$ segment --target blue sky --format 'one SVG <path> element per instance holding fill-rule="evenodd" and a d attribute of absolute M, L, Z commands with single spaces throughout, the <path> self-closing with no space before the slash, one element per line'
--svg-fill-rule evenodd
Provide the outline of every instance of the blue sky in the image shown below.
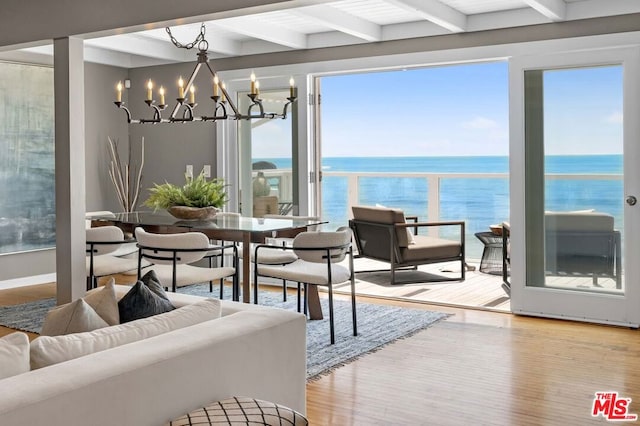
<path fill-rule="evenodd" d="M 375 72 L 321 77 L 322 109 L 322 155 L 326 157 L 389 156 L 449 156 L 508 155 L 509 148 L 508 95 L 508 63 L 500 62 L 454 65 L 397 71 Z M 622 66 L 609 66 L 548 71 L 544 72 L 545 151 L 548 155 L 595 154 L 622 154 Z M 254 129 L 253 158 L 291 157 L 289 120 L 273 120 Z"/>
<path fill-rule="evenodd" d="M 508 62 L 488 63 L 457 65 L 417 69 L 336 76 L 322 78 L 322 132 L 323 156 L 411 156 L 508 155 Z M 545 148 L 547 154 L 591 154 L 620 153 L 622 142 L 622 67 L 597 68 L 545 72 Z"/>

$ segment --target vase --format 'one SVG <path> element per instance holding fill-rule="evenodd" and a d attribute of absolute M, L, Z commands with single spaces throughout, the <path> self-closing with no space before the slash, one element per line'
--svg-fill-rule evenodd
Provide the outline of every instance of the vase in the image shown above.
<path fill-rule="evenodd" d="M 188 220 L 208 220 L 213 219 L 220 210 L 219 208 L 211 206 L 205 207 L 174 206 L 173 206 L 168 209 L 168 211 L 171 215 L 179 219 Z"/>

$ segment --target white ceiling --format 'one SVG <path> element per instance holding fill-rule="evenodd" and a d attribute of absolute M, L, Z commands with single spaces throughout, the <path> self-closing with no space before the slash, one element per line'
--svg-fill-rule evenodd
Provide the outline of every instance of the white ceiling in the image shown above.
<path fill-rule="evenodd" d="M 640 12 L 640 0 L 340 0 L 317 3 L 302 7 L 292 7 L 274 11 L 248 14 L 205 22 L 210 58 L 233 57 L 274 52 L 348 45 L 494 29 L 634 13 Z M 114 36 L 86 39 L 85 44 L 92 61 L 124 66 L 131 68 L 166 63 L 193 61 L 194 53 L 173 46 L 164 27 L 150 30 Z M 170 28 L 177 40 L 184 44 L 192 42 L 199 33 L 201 22 Z M 33 52 L 45 53 L 47 47 L 27 49 Z"/>

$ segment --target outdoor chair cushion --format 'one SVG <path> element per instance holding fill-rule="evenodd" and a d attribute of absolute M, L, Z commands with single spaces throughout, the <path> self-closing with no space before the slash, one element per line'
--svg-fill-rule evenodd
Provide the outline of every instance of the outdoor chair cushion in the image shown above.
<path fill-rule="evenodd" d="M 401 248 L 401 257 L 404 262 L 418 261 L 426 259 L 449 258 L 461 255 L 461 246 L 459 241 L 450 240 L 439 238 L 420 235 L 416 235 L 414 238 L 414 244 Z"/>

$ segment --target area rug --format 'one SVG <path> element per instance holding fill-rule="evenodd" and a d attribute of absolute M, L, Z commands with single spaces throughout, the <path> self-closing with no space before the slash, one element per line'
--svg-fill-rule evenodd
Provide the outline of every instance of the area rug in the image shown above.
<path fill-rule="evenodd" d="M 334 299 L 335 330 L 336 344 L 330 345 L 330 338 L 328 312 L 328 299 L 320 298 L 326 319 L 307 321 L 307 380 L 314 380 L 331 371 L 364 355 L 375 351 L 399 339 L 408 337 L 447 317 L 447 314 L 418 309 L 411 309 L 392 306 L 357 302 L 357 314 L 358 336 L 352 336 L 351 306 L 350 302 Z M 39 301 L 4 307 L 0 307 L 0 325 L 25 331 L 38 333 L 41 329 L 44 316 L 55 304 L 55 299 L 47 299 Z M 287 302 L 283 302 L 281 293 L 262 291 L 260 297 L 260 304 L 291 310 L 296 310 L 296 296 L 289 297 Z M 217 297 L 217 288 L 210 294 L 208 284 L 183 287 L 178 292 L 208 297 Z M 225 295 L 225 299 L 230 299 L 230 290 Z"/>

